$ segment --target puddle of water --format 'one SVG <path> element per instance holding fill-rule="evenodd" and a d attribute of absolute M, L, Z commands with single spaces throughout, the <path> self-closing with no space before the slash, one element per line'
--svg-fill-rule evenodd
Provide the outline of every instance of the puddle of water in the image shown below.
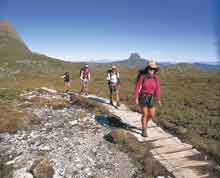
<path fill-rule="evenodd" d="M 110 127 L 111 123 L 108 117 L 108 116 L 103 115 L 99 115 L 95 117 L 96 122 L 105 127 Z"/>

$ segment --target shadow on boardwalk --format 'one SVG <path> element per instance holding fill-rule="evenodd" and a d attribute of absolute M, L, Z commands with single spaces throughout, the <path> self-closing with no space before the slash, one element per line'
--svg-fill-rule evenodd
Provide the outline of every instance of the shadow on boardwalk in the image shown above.
<path fill-rule="evenodd" d="M 141 134 L 141 128 L 140 128 L 133 126 L 130 125 L 126 123 L 121 122 L 119 119 L 113 116 L 111 117 L 104 115 L 97 115 L 95 118 L 96 121 L 101 125 L 105 127 L 118 128 L 124 129 L 126 130 L 134 133 Z"/>

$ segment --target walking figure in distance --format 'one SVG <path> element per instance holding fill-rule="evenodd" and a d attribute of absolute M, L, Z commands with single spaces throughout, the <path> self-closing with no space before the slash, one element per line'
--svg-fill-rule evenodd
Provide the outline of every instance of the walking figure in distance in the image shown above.
<path fill-rule="evenodd" d="M 115 94 L 116 100 L 116 104 L 118 108 L 120 105 L 119 100 L 119 96 L 120 80 L 119 73 L 116 66 L 114 64 L 110 70 L 108 70 L 107 74 L 107 78 L 109 90 L 110 96 L 110 104 L 114 106 L 113 101 L 113 97 Z"/>
<path fill-rule="evenodd" d="M 81 92 L 79 93 L 83 94 L 88 95 L 88 87 L 91 75 L 90 72 L 88 65 L 89 64 L 85 64 L 83 68 L 80 69 L 80 78 L 81 88 Z"/>
<path fill-rule="evenodd" d="M 70 79 L 69 72 L 65 72 L 62 77 L 64 80 L 64 89 L 66 93 L 70 90 Z"/>
<path fill-rule="evenodd" d="M 160 106 L 161 105 L 160 96 L 160 85 L 159 78 L 155 75 L 159 68 L 154 60 L 149 60 L 147 66 L 144 70 L 139 73 L 136 84 L 135 91 L 135 102 L 140 106 L 142 114 L 142 135 L 143 137 L 147 137 L 147 126 L 150 119 L 155 117 L 155 114 L 156 110 L 155 108 L 156 100 Z"/>

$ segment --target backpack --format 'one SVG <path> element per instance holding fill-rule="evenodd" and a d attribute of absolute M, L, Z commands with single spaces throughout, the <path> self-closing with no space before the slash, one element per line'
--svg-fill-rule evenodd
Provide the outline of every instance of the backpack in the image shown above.
<path fill-rule="evenodd" d="M 117 81 L 118 81 L 117 85 L 119 85 L 121 82 L 119 77 L 117 76 L 119 76 L 119 72 L 117 71 L 116 73 L 117 77 Z M 107 71 L 107 76 L 109 74 L 111 79 L 112 75 L 112 70 L 111 69 Z M 111 84 L 110 79 L 108 82 L 109 87 Z"/>
<path fill-rule="evenodd" d="M 136 83 L 135 81 L 136 85 L 142 75 L 144 75 L 144 78 L 142 82 L 142 86 L 143 86 L 145 79 L 146 81 L 147 75 L 147 68 L 143 69 L 142 69 L 138 71 L 138 74 L 136 78 Z M 155 75 L 154 79 L 156 82 L 156 84 L 158 79 Z"/>
<path fill-rule="evenodd" d="M 64 76 L 64 81 L 67 82 L 70 80 L 69 74 L 67 73 L 65 73 Z"/>
<path fill-rule="evenodd" d="M 83 72 L 83 79 L 88 79 L 89 74 L 90 72 L 88 68 L 84 68 L 84 67 L 80 69 L 80 77 L 82 72 Z"/>
<path fill-rule="evenodd" d="M 147 68 L 143 69 L 142 69 L 138 71 L 138 74 L 135 81 L 135 83 L 136 85 L 142 75 L 146 75 L 147 71 Z"/>

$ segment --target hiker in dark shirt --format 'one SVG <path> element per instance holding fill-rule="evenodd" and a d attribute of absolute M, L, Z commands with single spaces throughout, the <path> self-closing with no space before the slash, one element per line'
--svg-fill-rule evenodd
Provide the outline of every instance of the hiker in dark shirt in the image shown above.
<path fill-rule="evenodd" d="M 69 91 L 70 87 L 70 79 L 69 72 L 65 72 L 63 76 L 62 77 L 64 80 L 64 89 L 66 93 Z"/>

